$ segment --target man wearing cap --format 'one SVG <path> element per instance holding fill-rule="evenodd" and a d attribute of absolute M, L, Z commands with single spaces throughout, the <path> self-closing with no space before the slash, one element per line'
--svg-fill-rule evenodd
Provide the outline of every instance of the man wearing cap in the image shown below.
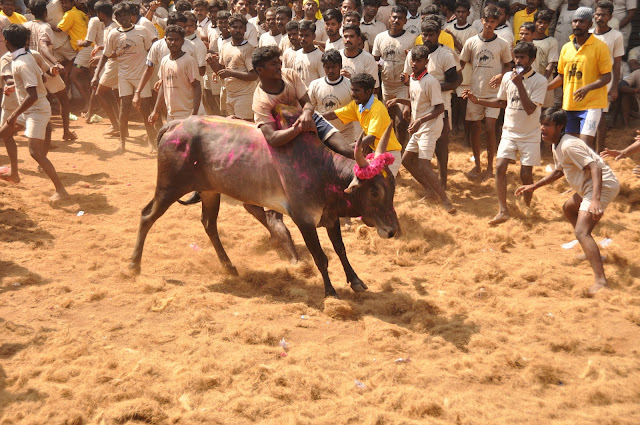
<path fill-rule="evenodd" d="M 607 107 L 608 101 L 607 85 L 611 80 L 612 63 L 607 45 L 588 32 L 593 22 L 593 10 L 587 7 L 579 7 L 573 15 L 572 24 L 573 33 L 570 37 L 570 41 L 564 45 L 561 51 L 558 63 L 558 76 L 548 85 L 548 91 L 563 86 L 563 103 L 562 108 L 567 111 L 567 118 L 566 133 L 579 137 L 593 149 L 595 148 L 595 136 L 602 113 L 602 109 Z"/>

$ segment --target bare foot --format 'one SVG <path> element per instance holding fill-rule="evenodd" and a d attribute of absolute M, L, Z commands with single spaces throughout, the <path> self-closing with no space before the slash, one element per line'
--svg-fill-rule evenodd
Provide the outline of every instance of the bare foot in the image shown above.
<path fill-rule="evenodd" d="M 126 146 L 122 145 L 114 152 L 117 154 L 124 154 L 126 151 L 125 147 Z"/>
<path fill-rule="evenodd" d="M 494 177 L 494 173 L 492 169 L 487 169 L 483 176 L 482 174 L 482 179 L 481 179 L 483 182 L 488 180 Z"/>
<path fill-rule="evenodd" d="M 151 145 L 149 145 L 149 150 L 150 148 L 149 153 L 153 154 L 156 153 L 157 153 L 157 148 L 155 146 Z"/>
<path fill-rule="evenodd" d="M 14 173 L 10 167 L 7 167 L 4 166 L 0 167 L 0 180 L 2 180 L 14 183 L 18 183 L 20 182 L 20 178 L 17 172 Z"/>
<path fill-rule="evenodd" d="M 474 167 L 473 169 L 466 173 L 465 172 L 466 177 L 470 179 L 471 180 L 478 180 L 481 176 L 482 171 L 480 167 Z"/>
<path fill-rule="evenodd" d="M 78 137 L 76 133 L 72 131 L 68 131 L 70 132 L 65 132 L 63 135 L 63 140 L 66 141 L 73 141 L 78 139 Z"/>
<path fill-rule="evenodd" d="M 49 202 L 53 203 L 62 200 L 69 199 L 70 195 L 65 191 L 67 190 L 62 189 L 61 191 L 57 192 L 49 198 Z"/>
<path fill-rule="evenodd" d="M 509 220 L 510 216 L 506 213 L 499 212 L 492 220 L 490 220 L 488 224 L 493 226 L 494 225 L 500 224 L 505 222 Z"/>
<path fill-rule="evenodd" d="M 119 137 L 120 133 L 118 129 L 111 127 L 110 126 L 109 130 L 104 133 L 105 136 L 115 136 Z"/>
<path fill-rule="evenodd" d="M 607 285 L 606 280 L 603 281 L 594 283 L 589 289 L 588 293 L 589 295 L 593 295 L 597 293 L 600 289 L 605 288 Z"/>

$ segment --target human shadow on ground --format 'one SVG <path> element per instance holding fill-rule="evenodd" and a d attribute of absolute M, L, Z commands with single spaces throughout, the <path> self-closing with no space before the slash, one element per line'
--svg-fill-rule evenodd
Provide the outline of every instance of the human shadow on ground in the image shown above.
<path fill-rule="evenodd" d="M 54 239 L 53 235 L 45 230 L 38 228 L 37 223 L 30 219 L 28 215 L 24 212 L 10 207 L 4 209 L 4 204 L 0 202 L 0 242 L 21 242 L 27 244 L 32 244 L 39 245 L 50 242 Z M 0 276 L 3 271 L 0 267 Z"/>
<path fill-rule="evenodd" d="M 102 215 L 112 215 L 118 212 L 119 208 L 109 204 L 108 199 L 104 194 L 98 193 L 85 194 L 77 193 L 71 193 L 69 199 L 59 201 L 53 204 L 51 208 L 62 210 L 69 213 L 77 214 L 79 210 L 84 211 L 85 214 Z"/>
<path fill-rule="evenodd" d="M 8 286 L 0 287 L 0 294 L 7 292 L 20 290 L 26 286 L 42 285 L 48 283 L 43 277 L 12 261 L 0 260 L 0 280 L 7 278 L 10 282 Z"/>

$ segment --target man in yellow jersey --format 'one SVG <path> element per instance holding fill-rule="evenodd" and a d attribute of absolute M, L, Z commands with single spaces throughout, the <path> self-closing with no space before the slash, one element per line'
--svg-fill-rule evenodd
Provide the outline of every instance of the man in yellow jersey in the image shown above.
<path fill-rule="evenodd" d="M 365 134 L 376 136 L 373 145 L 369 148 L 376 149 L 381 137 L 391 122 L 390 116 L 384 104 L 374 96 L 375 80 L 370 74 L 360 73 L 351 77 L 351 95 L 353 100 L 347 105 L 334 111 L 327 112 L 321 115 L 326 119 L 331 120 L 338 119 L 344 124 L 357 121 L 359 122 Z M 387 149 L 395 158 L 394 163 L 388 166 L 395 178 L 399 170 L 401 163 L 401 146 L 392 130 Z"/>
<path fill-rule="evenodd" d="M 558 63 L 558 76 L 548 85 L 548 91 L 563 85 L 563 109 L 567 111 L 567 118 L 566 133 L 582 138 L 593 150 L 595 147 L 595 136 L 602 113 L 602 109 L 607 107 L 608 99 L 607 85 L 611 80 L 612 63 L 607 45 L 588 32 L 593 20 L 593 11 L 586 7 L 580 7 L 575 12 L 572 21 L 573 34 L 569 42 L 564 45 L 561 51 Z"/>
<path fill-rule="evenodd" d="M 421 23 L 428 19 L 435 20 L 440 24 L 440 27 L 442 27 L 442 21 L 438 10 L 436 5 L 431 5 L 421 9 Z M 438 43 L 445 46 L 449 47 L 453 50 L 455 50 L 455 45 L 453 36 L 449 32 L 445 31 L 440 31 L 438 38 Z M 415 45 L 423 45 L 423 39 L 421 34 L 416 37 Z"/>
<path fill-rule="evenodd" d="M 15 0 L 3 0 L 0 4 L 2 8 L 0 14 L 7 17 L 11 23 L 16 24 L 23 24 L 27 22 L 27 18 L 14 10 L 16 9 Z"/>

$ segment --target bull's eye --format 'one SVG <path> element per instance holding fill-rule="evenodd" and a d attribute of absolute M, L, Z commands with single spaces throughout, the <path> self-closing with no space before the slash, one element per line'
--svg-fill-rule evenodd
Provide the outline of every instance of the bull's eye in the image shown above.
<path fill-rule="evenodd" d="M 382 197 L 382 193 L 381 192 L 378 188 L 374 187 L 370 189 L 370 195 L 373 200 L 378 200 Z"/>

